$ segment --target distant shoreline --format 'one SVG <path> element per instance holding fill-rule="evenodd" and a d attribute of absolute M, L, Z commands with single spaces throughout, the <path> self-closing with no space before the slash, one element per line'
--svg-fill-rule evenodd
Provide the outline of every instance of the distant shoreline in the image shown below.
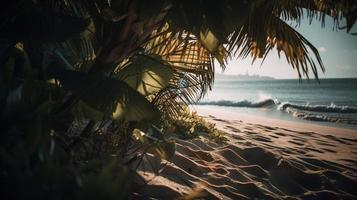
<path fill-rule="evenodd" d="M 309 81 L 313 81 L 317 80 L 313 77 L 308 78 L 304 77 L 300 79 L 298 78 L 279 78 L 268 76 L 261 76 L 256 74 L 252 75 L 246 74 L 247 75 L 237 74 L 222 74 L 218 73 L 214 75 L 217 79 L 224 78 L 234 79 L 241 80 L 296 80 Z M 327 80 L 346 79 L 357 79 L 357 77 L 319 77 L 319 80 Z"/>
<path fill-rule="evenodd" d="M 228 79 L 247 80 L 275 80 L 275 78 L 273 77 L 265 76 L 255 75 L 257 74 L 251 75 L 247 74 L 243 75 L 242 74 L 232 75 L 219 74 L 215 74 L 216 78 L 219 79 L 227 78 Z"/>
<path fill-rule="evenodd" d="M 345 78 L 337 77 L 335 78 L 319 78 L 319 80 L 334 80 L 339 79 L 337 80 L 344 79 L 357 79 L 357 77 L 349 77 Z M 298 78 L 274 78 L 274 80 L 299 80 Z M 313 81 L 317 80 L 315 78 L 311 78 L 307 79 L 308 78 L 302 78 L 301 80 L 306 81 L 311 80 L 309 81 Z"/>

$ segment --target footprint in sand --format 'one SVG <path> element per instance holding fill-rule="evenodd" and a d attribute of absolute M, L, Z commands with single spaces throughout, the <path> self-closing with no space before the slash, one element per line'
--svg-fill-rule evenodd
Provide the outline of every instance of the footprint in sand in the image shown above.
<path fill-rule="evenodd" d="M 318 144 L 323 146 L 332 147 L 336 147 L 336 145 L 329 143 L 325 141 L 321 142 L 315 142 Z"/>
<path fill-rule="evenodd" d="M 340 138 L 340 139 L 351 142 L 357 143 L 357 139 L 344 138 Z"/>
<path fill-rule="evenodd" d="M 288 141 L 288 142 L 299 146 L 303 146 L 306 144 L 303 143 L 291 140 Z"/>
<path fill-rule="evenodd" d="M 355 166 L 357 166 L 357 160 L 345 159 L 340 159 L 340 160 L 351 163 Z"/>
<path fill-rule="evenodd" d="M 238 135 L 232 134 L 231 137 L 238 140 L 244 140 L 244 138 Z"/>
<path fill-rule="evenodd" d="M 242 132 L 240 130 L 232 126 L 228 125 L 224 127 L 226 128 L 233 132 L 237 133 Z"/>
<path fill-rule="evenodd" d="M 281 137 L 274 135 L 268 135 L 271 137 L 277 139 Z"/>
<path fill-rule="evenodd" d="M 293 140 L 304 143 L 306 143 L 308 140 L 304 138 L 299 137 L 295 137 L 294 139 L 293 137 Z"/>
<path fill-rule="evenodd" d="M 336 141 L 342 144 L 351 145 L 352 145 L 352 144 L 343 140 L 338 138 L 338 137 L 331 135 L 326 135 L 325 137 L 333 141 Z"/>
<path fill-rule="evenodd" d="M 315 148 L 311 147 L 306 147 L 303 149 L 307 149 L 307 150 L 319 153 L 325 153 L 325 152 Z"/>
<path fill-rule="evenodd" d="M 257 125 L 257 127 L 262 129 L 267 132 L 271 132 L 279 128 L 277 127 L 273 127 L 261 125 Z"/>
<path fill-rule="evenodd" d="M 252 135 L 258 134 L 258 133 L 251 131 L 247 130 L 249 131 L 245 130 L 244 133 Z"/>
<path fill-rule="evenodd" d="M 257 141 L 264 142 L 271 142 L 271 139 L 267 137 L 261 136 L 254 136 L 251 138 Z"/>
<path fill-rule="evenodd" d="M 286 134 L 279 132 L 272 132 L 276 135 L 281 136 L 288 136 Z"/>
<path fill-rule="evenodd" d="M 327 152 L 334 153 L 338 153 L 336 151 L 331 149 L 325 148 L 320 148 L 323 150 Z"/>

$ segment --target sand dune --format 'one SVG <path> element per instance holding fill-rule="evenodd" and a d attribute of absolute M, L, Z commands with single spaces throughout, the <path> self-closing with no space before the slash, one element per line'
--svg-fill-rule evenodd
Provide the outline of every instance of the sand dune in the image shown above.
<path fill-rule="evenodd" d="M 201 191 L 204 196 L 200 199 L 357 199 L 357 135 L 349 137 L 305 131 L 299 131 L 282 128 L 236 121 L 223 120 L 211 116 L 206 119 L 216 123 L 219 128 L 227 132 L 228 141 L 222 144 L 218 144 L 208 140 L 204 137 L 191 140 L 183 140 L 177 139 L 177 152 L 172 162 L 160 162 L 154 157 L 147 158 L 151 163 L 151 167 L 140 167 L 140 174 L 146 180 L 150 182 L 139 190 L 149 199 L 176 199 L 192 193 L 192 190 Z M 152 168 L 152 163 L 156 163 L 157 168 L 163 168 L 158 175 Z"/>

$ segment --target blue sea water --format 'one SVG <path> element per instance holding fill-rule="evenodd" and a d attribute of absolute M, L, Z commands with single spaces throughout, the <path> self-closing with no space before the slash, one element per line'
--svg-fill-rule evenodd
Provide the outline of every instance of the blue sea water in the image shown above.
<path fill-rule="evenodd" d="M 223 78 L 218 77 L 215 81 L 212 91 L 208 92 L 205 98 L 198 102 L 197 106 L 221 107 L 219 109 L 227 109 L 231 111 L 271 117 L 285 120 L 300 121 L 311 123 L 317 123 L 321 125 L 334 126 L 349 128 L 357 130 L 357 78 L 345 79 L 322 79 L 318 82 L 314 80 L 305 80 L 291 79 L 283 80 L 279 79 L 269 80 L 239 80 L 232 78 Z"/>

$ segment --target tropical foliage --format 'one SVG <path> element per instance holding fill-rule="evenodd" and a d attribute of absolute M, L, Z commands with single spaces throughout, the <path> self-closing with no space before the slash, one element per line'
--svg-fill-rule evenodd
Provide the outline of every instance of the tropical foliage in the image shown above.
<path fill-rule="evenodd" d="M 196 138 L 200 136 L 205 136 L 210 139 L 216 142 L 222 142 L 226 140 L 224 132 L 217 129 L 214 124 L 207 121 L 195 112 L 192 112 L 188 107 L 182 111 L 179 117 L 174 119 L 168 117 L 163 123 L 163 130 L 165 133 L 174 134 L 179 138 L 185 139 L 189 139 Z"/>
<path fill-rule="evenodd" d="M 211 1 L 165 0 L 146 1 L 142 0 L 56 0 L 36 1 L 14 0 L 3 2 L 0 11 L 0 101 L 1 133 L 0 164 L 1 196 L 7 199 L 24 198 L 67 198 L 76 199 L 96 196 L 100 198 L 124 198 L 133 193 L 130 189 L 136 180 L 126 178 L 135 176 L 129 165 L 150 149 L 169 161 L 174 154 L 175 145 L 163 128 L 165 121 L 179 118 L 187 105 L 200 99 L 211 87 L 214 81 L 215 59 L 223 69 L 227 59 L 235 56 L 263 58 L 274 48 L 284 56 L 300 76 L 309 76 L 310 70 L 318 77 L 317 68 L 324 70 L 321 59 L 316 48 L 300 34 L 287 24 L 286 20 L 299 22 L 304 16 L 311 20 L 316 19 L 323 23 L 326 15 L 335 18 L 335 27 L 350 30 L 357 18 L 356 2 L 352 0 L 333 1 L 329 0 L 233 0 Z M 340 19 L 346 19 L 346 26 L 341 28 Z"/>

